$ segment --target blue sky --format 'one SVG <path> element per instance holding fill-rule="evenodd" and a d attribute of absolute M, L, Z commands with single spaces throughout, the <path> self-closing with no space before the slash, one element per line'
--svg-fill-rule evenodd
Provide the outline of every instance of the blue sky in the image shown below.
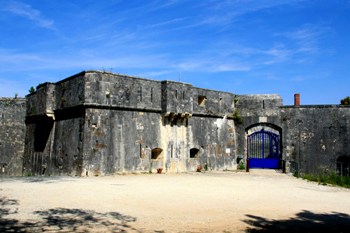
<path fill-rule="evenodd" d="M 195 0 L 127 0 L 102 0 L 62 0 L 58 1 L 38 0 L 1 0 L 0 9 L 0 96 L 27 95 L 30 87 L 45 82 L 55 82 L 84 70 L 102 70 L 157 80 L 167 80 L 182 81 L 199 87 L 232 92 L 238 94 L 281 94 L 285 105 L 293 104 L 293 93 L 301 93 L 301 104 L 337 104 L 341 98 L 350 95 L 350 0 L 344 0 Z"/>

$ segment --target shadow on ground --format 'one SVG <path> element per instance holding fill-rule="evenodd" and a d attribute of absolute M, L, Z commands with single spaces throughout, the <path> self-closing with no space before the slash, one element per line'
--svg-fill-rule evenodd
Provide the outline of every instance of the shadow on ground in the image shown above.
<path fill-rule="evenodd" d="M 116 212 L 101 213 L 93 211 L 78 209 L 56 208 L 43 211 L 35 211 L 33 215 L 37 216 L 35 221 L 19 221 L 10 216 L 17 213 L 19 204 L 17 200 L 9 199 L 5 197 L 0 197 L 0 232 L 8 233 L 9 232 L 141 232 L 133 227 L 129 224 L 136 222 L 137 218 Z"/>
<path fill-rule="evenodd" d="M 63 177 L 55 176 L 32 176 L 30 177 L 0 177 L 0 183 L 3 182 L 12 182 L 31 183 L 44 183 L 48 184 L 60 182 L 66 182 L 79 181 L 79 179 L 75 177 L 67 177 L 61 176 Z"/>
<path fill-rule="evenodd" d="M 285 232 L 289 233 L 294 232 L 331 232 L 336 233 L 345 232 L 349 232 L 350 226 L 350 215 L 342 213 L 335 212 L 319 214 L 305 210 L 297 214 L 294 218 L 282 220 L 275 220 L 267 219 L 262 217 L 251 215 L 245 215 L 249 218 L 242 221 L 251 226 L 245 232 Z"/>

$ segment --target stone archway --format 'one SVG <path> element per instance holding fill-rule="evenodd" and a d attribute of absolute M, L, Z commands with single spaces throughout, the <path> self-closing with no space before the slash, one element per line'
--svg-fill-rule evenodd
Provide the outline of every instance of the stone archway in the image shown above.
<path fill-rule="evenodd" d="M 282 129 L 276 125 L 265 123 L 259 123 L 246 128 L 247 140 L 247 164 L 249 168 L 275 169 L 282 169 Z"/>

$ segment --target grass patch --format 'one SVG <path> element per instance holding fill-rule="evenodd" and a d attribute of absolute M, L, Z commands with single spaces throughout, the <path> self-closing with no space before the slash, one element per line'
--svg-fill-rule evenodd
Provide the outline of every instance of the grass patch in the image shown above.
<path fill-rule="evenodd" d="M 335 185 L 347 188 L 350 188 L 350 177 L 344 176 L 340 176 L 334 173 L 330 173 L 332 174 L 325 175 L 317 174 L 318 175 L 312 174 L 303 174 L 298 177 L 311 181 L 318 182 L 319 184 L 326 185 L 328 184 Z"/>

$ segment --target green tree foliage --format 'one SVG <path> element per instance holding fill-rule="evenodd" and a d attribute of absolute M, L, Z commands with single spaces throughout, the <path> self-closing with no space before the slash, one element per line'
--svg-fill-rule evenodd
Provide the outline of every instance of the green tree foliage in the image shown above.
<path fill-rule="evenodd" d="M 32 86 L 31 88 L 30 86 L 29 93 L 30 94 L 31 94 L 35 92 L 35 88 Z"/>
<path fill-rule="evenodd" d="M 340 101 L 342 105 L 350 105 L 350 96 L 348 96 L 346 97 Z"/>

